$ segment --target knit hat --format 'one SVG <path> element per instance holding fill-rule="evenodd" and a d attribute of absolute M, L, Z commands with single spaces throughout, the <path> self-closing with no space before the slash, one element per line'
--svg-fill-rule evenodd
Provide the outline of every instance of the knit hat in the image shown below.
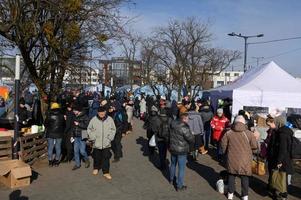
<path fill-rule="evenodd" d="M 60 108 L 60 105 L 58 103 L 54 102 L 55 103 L 51 103 L 51 108 L 49 109 L 56 109 Z"/>
<path fill-rule="evenodd" d="M 101 106 L 98 108 L 98 112 L 105 112 L 106 110 L 107 109 L 103 106 Z"/>
<path fill-rule="evenodd" d="M 217 114 L 223 114 L 223 110 L 224 109 L 221 108 L 217 109 Z"/>
<path fill-rule="evenodd" d="M 240 123 L 246 124 L 246 121 L 243 115 L 238 115 L 235 119 L 235 123 L 241 122 Z"/>
<path fill-rule="evenodd" d="M 25 105 L 25 100 L 23 97 L 21 99 L 20 97 L 19 104 Z"/>

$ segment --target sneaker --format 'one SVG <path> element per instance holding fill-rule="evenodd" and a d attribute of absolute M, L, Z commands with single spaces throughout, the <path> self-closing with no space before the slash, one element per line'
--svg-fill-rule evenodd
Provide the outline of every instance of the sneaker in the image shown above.
<path fill-rule="evenodd" d="M 85 162 L 85 168 L 89 168 L 90 166 L 90 162 L 88 158 Z"/>
<path fill-rule="evenodd" d="M 53 163 L 54 166 L 57 167 L 59 166 L 60 162 L 59 160 L 54 160 Z"/>
<path fill-rule="evenodd" d="M 98 175 L 99 171 L 98 169 L 94 169 L 92 173 L 94 175 Z"/>
<path fill-rule="evenodd" d="M 76 166 L 76 165 L 71 169 L 74 171 L 80 168 L 80 166 Z"/>
<path fill-rule="evenodd" d="M 106 174 L 102 174 L 104 175 L 102 176 L 108 180 L 112 180 L 112 176 L 108 173 L 104 173 Z"/>
<path fill-rule="evenodd" d="M 53 161 L 51 160 L 49 160 L 49 164 L 48 165 L 49 167 L 53 167 Z"/>
<path fill-rule="evenodd" d="M 181 188 L 177 188 L 178 193 L 179 192 L 187 190 L 187 186 L 182 186 Z"/>
<path fill-rule="evenodd" d="M 243 195 L 242 200 L 248 200 L 248 196 L 244 196 Z"/>
<path fill-rule="evenodd" d="M 228 193 L 228 200 L 233 200 L 234 193 Z"/>

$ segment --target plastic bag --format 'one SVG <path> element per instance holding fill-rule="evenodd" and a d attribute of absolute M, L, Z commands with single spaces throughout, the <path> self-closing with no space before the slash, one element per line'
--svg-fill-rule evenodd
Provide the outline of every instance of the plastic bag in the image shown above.
<path fill-rule="evenodd" d="M 287 177 L 286 172 L 282 172 L 278 170 L 273 170 L 272 175 L 272 179 L 271 184 L 272 188 L 273 188 L 279 192 L 282 193 L 286 193 L 287 191 Z"/>
<path fill-rule="evenodd" d="M 151 138 L 149 142 L 149 146 L 151 147 L 155 147 L 156 146 L 156 142 L 155 133 Z"/>

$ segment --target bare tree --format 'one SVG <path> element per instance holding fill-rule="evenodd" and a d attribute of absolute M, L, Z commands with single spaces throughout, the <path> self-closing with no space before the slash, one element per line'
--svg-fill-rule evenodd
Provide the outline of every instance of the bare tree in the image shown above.
<path fill-rule="evenodd" d="M 179 95 L 179 99 L 183 87 L 185 87 L 187 92 L 193 88 L 193 96 L 197 95 L 197 90 L 203 88 L 207 77 L 216 73 L 219 73 L 230 65 L 230 63 L 239 58 L 240 53 L 230 51 L 212 48 L 210 46 L 212 35 L 209 31 L 209 27 L 207 23 L 203 23 L 195 18 L 188 18 L 183 21 L 173 20 L 165 27 L 160 27 L 156 29 L 153 37 L 155 41 L 156 45 L 155 53 L 159 60 L 161 65 L 168 69 L 171 76 L 170 82 L 177 86 Z"/>
<path fill-rule="evenodd" d="M 14 0 L 0 0 L 0 35 L 8 41 L 14 44 L 19 50 L 32 80 L 38 88 L 41 96 L 47 96 L 51 99 L 57 94 L 62 87 L 63 78 L 66 70 L 78 64 L 78 60 L 84 59 L 88 49 L 97 46 L 104 47 L 104 43 L 114 32 L 114 26 L 118 17 L 118 6 L 124 0 L 66 0 L 62 1 L 54 0 L 28 0 L 24 1 Z M 50 90 L 46 91 L 48 86 L 50 86 Z"/>
<path fill-rule="evenodd" d="M 138 55 L 141 42 L 141 38 L 140 34 L 131 30 L 127 30 L 123 27 L 121 28 L 120 28 L 119 32 L 115 37 L 116 43 L 117 41 L 117 46 L 119 46 L 121 50 L 123 55 L 126 59 L 128 63 L 129 71 L 128 70 L 129 76 L 129 83 L 131 87 L 131 91 L 132 90 L 133 80 L 133 70 L 135 61 L 138 59 Z"/>

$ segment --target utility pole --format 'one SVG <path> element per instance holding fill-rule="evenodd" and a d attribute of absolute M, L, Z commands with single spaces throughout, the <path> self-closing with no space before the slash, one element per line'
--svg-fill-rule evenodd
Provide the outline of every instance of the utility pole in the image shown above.
<path fill-rule="evenodd" d="M 251 58 L 256 59 L 257 65 L 258 68 L 259 66 L 259 61 L 265 58 L 263 57 L 253 57 Z"/>
<path fill-rule="evenodd" d="M 261 34 L 249 36 L 242 35 L 241 33 L 237 34 L 233 32 L 231 33 L 229 33 L 228 36 L 234 36 L 239 37 L 244 39 L 244 72 L 248 71 L 247 70 L 247 47 L 248 45 L 247 40 L 250 38 L 259 37 L 263 37 L 264 35 L 265 34 Z"/>

